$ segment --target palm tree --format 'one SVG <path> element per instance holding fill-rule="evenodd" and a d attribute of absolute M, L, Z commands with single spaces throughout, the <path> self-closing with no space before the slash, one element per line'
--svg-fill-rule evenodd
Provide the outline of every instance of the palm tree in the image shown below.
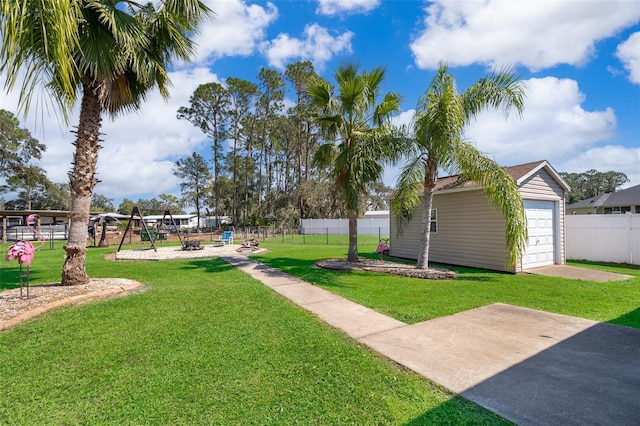
<path fill-rule="evenodd" d="M 457 93 L 454 77 L 448 73 L 447 65 L 442 64 L 428 88 L 419 101 L 414 119 L 408 159 L 398 179 L 392 201 L 392 210 L 397 218 L 400 230 L 411 217 L 414 208 L 422 202 L 422 239 L 417 261 L 417 269 L 428 269 L 431 215 L 433 199 L 439 168 L 458 173 L 463 178 L 480 184 L 489 202 L 503 213 L 506 223 L 506 239 L 507 261 L 510 266 L 514 266 L 527 237 L 526 223 L 523 203 L 514 180 L 493 160 L 485 156 L 463 138 L 463 132 L 470 120 L 487 108 L 501 108 L 506 116 L 513 107 L 520 115 L 523 111 L 524 85 L 517 76 L 508 70 L 498 72 L 481 79 L 462 93 Z"/>
<path fill-rule="evenodd" d="M 313 80 L 308 90 L 314 104 L 321 112 L 315 117 L 330 142 L 321 145 L 314 155 L 314 162 L 321 167 L 331 166 L 333 179 L 343 194 L 349 222 L 349 240 L 348 261 L 358 262 L 357 239 L 357 221 L 361 196 L 366 190 L 366 185 L 381 178 L 383 170 L 381 161 L 390 159 L 393 155 L 393 140 L 390 136 L 390 118 L 392 114 L 399 111 L 400 95 L 393 93 L 387 93 L 378 104 L 378 100 L 385 75 L 384 68 L 375 68 L 370 72 L 358 73 L 358 65 L 347 64 L 340 67 L 335 73 L 338 93 L 334 93 L 332 85 L 321 79 Z"/>
<path fill-rule="evenodd" d="M 2 35 L 2 47 L 0 51 L 0 72 L 6 73 L 6 87 L 14 87 L 22 72 L 26 72 L 20 94 L 20 105 L 27 112 L 34 87 L 42 81 L 60 105 L 65 119 L 81 93 L 80 115 L 76 135 L 72 169 L 69 174 L 72 200 L 70 220 L 69 242 L 65 245 L 66 257 L 62 272 L 62 285 L 84 284 L 89 280 L 85 268 L 87 228 L 91 198 L 97 180 L 95 175 L 100 139 L 101 116 L 104 111 L 114 117 L 121 113 L 137 110 L 148 92 L 157 87 L 164 98 L 168 97 L 169 80 L 166 68 L 174 57 L 187 60 L 192 56 L 194 45 L 189 38 L 196 31 L 197 23 L 211 11 L 199 0 L 162 0 L 156 8 L 152 3 L 141 5 L 131 0 L 70 0 L 61 2 L 56 0 L 22 0 L 18 1 L 4 1 L 0 7 L 0 31 Z"/>

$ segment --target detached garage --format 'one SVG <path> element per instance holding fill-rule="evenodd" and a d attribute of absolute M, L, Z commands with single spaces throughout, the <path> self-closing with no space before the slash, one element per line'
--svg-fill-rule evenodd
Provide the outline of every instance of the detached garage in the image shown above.
<path fill-rule="evenodd" d="M 461 182 L 457 176 L 439 178 L 433 201 L 429 261 L 434 262 L 512 272 L 519 272 L 531 268 L 555 264 L 565 264 L 564 195 L 570 188 L 546 160 L 504 168 L 517 183 L 525 206 L 529 238 L 526 249 L 514 268 L 507 267 L 505 247 L 505 220 L 501 213 L 489 204 L 480 187 L 472 182 Z M 391 256 L 410 259 L 417 259 L 421 236 L 421 212 L 417 209 L 410 223 L 406 225 L 402 233 L 398 234 L 395 218 L 391 217 Z"/>

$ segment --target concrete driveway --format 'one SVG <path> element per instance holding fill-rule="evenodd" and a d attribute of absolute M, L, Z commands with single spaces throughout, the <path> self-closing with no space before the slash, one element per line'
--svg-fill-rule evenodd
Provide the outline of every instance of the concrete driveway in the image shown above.
<path fill-rule="evenodd" d="M 525 272 L 531 274 L 558 277 L 591 281 L 602 282 L 625 280 L 634 277 L 630 275 L 621 274 L 605 271 L 578 267 L 566 265 L 551 265 L 528 269 Z"/>
<path fill-rule="evenodd" d="M 405 327 L 393 329 L 360 339 L 363 343 L 401 364 L 518 424 L 527 425 L 638 425 L 640 417 L 640 330 L 502 304 L 494 304 Z"/>

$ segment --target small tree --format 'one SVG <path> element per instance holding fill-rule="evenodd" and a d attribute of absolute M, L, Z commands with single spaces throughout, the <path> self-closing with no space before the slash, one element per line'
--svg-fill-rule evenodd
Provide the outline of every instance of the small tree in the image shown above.
<path fill-rule="evenodd" d="M 33 165 L 25 165 L 17 164 L 14 169 L 14 173 L 6 180 L 10 190 L 15 191 L 21 190 L 19 194 L 19 198 L 22 198 L 22 205 L 27 210 L 32 210 L 32 198 L 36 191 L 43 191 L 50 182 L 47 178 L 45 170 L 40 167 Z"/>
<path fill-rule="evenodd" d="M 114 210 L 113 201 L 112 199 L 108 198 L 102 194 L 94 193 L 92 196 L 91 206 L 91 210 L 95 212 L 111 212 Z"/>
<path fill-rule="evenodd" d="M 513 267 L 526 239 L 527 233 L 524 207 L 515 181 L 493 160 L 482 154 L 472 145 L 463 139 L 463 133 L 470 120 L 487 108 L 502 108 L 505 114 L 514 108 L 520 114 L 523 109 L 524 86 L 517 76 L 509 72 L 500 72 L 480 80 L 461 94 L 457 92 L 454 78 L 442 64 L 439 70 L 419 102 L 413 124 L 413 134 L 410 139 L 411 145 L 405 153 L 409 158 L 398 180 L 392 204 L 392 208 L 400 226 L 410 218 L 415 206 L 422 204 L 422 226 L 421 239 L 416 268 L 427 269 L 430 242 L 432 205 L 439 168 L 457 171 L 465 178 L 480 184 L 490 203 L 501 210 L 506 220 L 506 243 L 508 263 Z"/>
<path fill-rule="evenodd" d="M 211 180 L 211 175 L 205 160 L 202 156 L 194 152 L 190 157 L 186 157 L 175 162 L 173 171 L 174 175 L 183 180 L 180 186 L 183 198 L 183 202 L 193 204 L 195 207 L 198 218 L 197 231 L 201 228 L 199 223 L 202 204 L 206 194 L 206 188 L 209 180 Z"/>
<path fill-rule="evenodd" d="M 349 221 L 349 238 L 348 261 L 358 262 L 357 239 L 357 221 L 362 196 L 366 191 L 366 185 L 379 180 L 382 176 L 383 169 L 381 162 L 395 154 L 393 145 L 388 137 L 390 128 L 390 119 L 393 113 L 398 113 L 401 99 L 398 94 L 388 93 L 380 97 L 381 87 L 385 77 L 384 68 L 375 68 L 370 72 L 359 72 L 358 67 L 352 64 L 342 65 L 336 72 L 335 77 L 338 85 L 336 90 L 327 82 L 321 79 L 315 79 L 308 89 L 314 105 L 318 110 L 318 114 L 315 118 L 321 127 L 328 142 L 318 148 L 314 156 L 315 163 L 322 167 L 331 167 L 331 172 L 336 186 L 342 190 Z"/>
<path fill-rule="evenodd" d="M 169 194 L 159 194 L 158 196 L 160 200 L 164 203 L 164 208 L 170 210 L 174 214 L 180 214 L 184 213 L 181 206 L 180 200 L 176 196 Z"/>

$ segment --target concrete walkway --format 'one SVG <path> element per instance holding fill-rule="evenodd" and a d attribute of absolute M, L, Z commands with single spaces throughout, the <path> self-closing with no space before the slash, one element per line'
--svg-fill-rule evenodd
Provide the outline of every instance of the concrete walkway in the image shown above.
<path fill-rule="evenodd" d="M 228 255 L 221 258 L 260 281 L 294 303 L 314 313 L 322 320 L 376 351 L 426 377 L 518 424 L 527 425 L 637 425 L 640 412 L 640 330 L 502 304 L 495 304 L 412 325 L 405 324 L 241 255 Z"/>

